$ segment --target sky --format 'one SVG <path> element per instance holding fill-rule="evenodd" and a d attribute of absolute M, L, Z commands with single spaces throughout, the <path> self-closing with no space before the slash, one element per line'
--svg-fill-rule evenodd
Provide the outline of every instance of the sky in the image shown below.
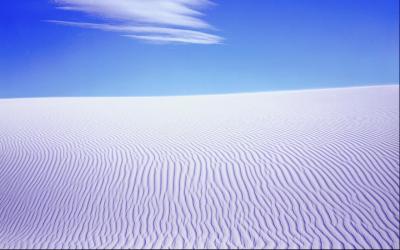
<path fill-rule="evenodd" d="M 399 84 L 399 0 L 163 0 L 2 0 L 0 11 L 0 98 L 78 96 L 151 96 L 231 93 L 388 84 Z"/>

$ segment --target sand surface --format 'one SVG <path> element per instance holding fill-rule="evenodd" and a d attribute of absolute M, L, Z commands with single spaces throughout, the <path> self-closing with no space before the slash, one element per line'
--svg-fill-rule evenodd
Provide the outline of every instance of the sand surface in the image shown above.
<path fill-rule="evenodd" d="M 399 248 L 399 86 L 381 86 L 334 89 L 206 96 L 167 97 L 97 98 L 49 98 L 0 100 L 0 248 L 202 248 Z"/>

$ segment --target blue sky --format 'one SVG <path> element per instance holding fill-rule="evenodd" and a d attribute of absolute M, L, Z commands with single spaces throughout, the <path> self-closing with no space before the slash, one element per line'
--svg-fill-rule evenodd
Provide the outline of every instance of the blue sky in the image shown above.
<path fill-rule="evenodd" d="M 222 0 L 218 1 L 194 0 L 38 0 L 34 1 L 16 0 L 4 0 L 0 9 L 0 97 L 81 96 L 136 96 L 204 94 L 350 86 L 399 83 L 399 0 Z"/>

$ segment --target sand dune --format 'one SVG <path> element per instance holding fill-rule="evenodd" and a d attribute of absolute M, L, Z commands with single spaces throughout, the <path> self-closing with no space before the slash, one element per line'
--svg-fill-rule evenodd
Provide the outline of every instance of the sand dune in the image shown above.
<path fill-rule="evenodd" d="M 371 87 L 206 96 L 172 97 L 98 98 L 53 98 L 0 100 L 0 248 L 7 248 L 210 248 L 399 248 L 399 86 Z"/>

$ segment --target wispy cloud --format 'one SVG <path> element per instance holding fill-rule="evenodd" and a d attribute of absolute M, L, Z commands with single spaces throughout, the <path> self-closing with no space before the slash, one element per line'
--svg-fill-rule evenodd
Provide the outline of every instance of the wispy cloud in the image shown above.
<path fill-rule="evenodd" d="M 125 37 L 135 38 L 146 41 L 162 43 L 167 43 L 174 42 L 183 43 L 206 44 L 217 44 L 223 41 L 221 37 L 203 32 L 191 30 L 174 28 L 170 28 L 154 26 L 138 26 L 107 24 L 89 23 L 79 22 L 61 21 L 49 20 L 48 22 L 64 25 L 79 27 L 84 28 L 97 29 L 106 31 L 126 33 Z"/>
<path fill-rule="evenodd" d="M 219 44 L 223 39 L 219 36 L 211 34 L 203 30 L 210 30 L 214 28 L 202 19 L 203 14 L 199 10 L 203 9 L 208 6 L 212 5 L 212 2 L 205 0 L 105 0 L 53 0 L 60 9 L 85 12 L 86 13 L 103 17 L 106 23 L 97 23 L 77 22 L 54 20 L 49 21 L 57 24 L 109 31 L 123 33 L 124 36 L 149 42 L 172 43 Z"/>

